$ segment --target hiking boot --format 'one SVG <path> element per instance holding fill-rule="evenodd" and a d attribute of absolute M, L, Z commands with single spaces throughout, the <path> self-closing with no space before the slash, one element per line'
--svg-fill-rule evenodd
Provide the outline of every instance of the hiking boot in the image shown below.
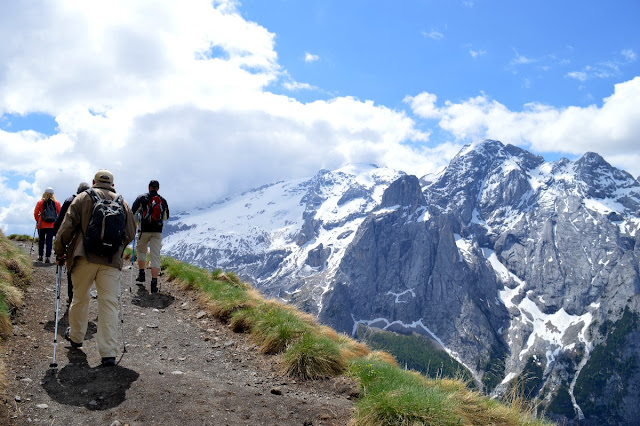
<path fill-rule="evenodd" d="M 64 333 L 64 338 L 70 342 L 72 348 L 74 349 L 78 349 L 82 347 L 82 343 L 76 343 L 70 339 L 70 327 L 67 327 Z"/>
<path fill-rule="evenodd" d="M 145 282 L 145 270 L 140 268 L 138 277 L 136 279 L 137 282 Z"/>
<path fill-rule="evenodd" d="M 44 261 L 43 260 L 43 256 L 39 256 L 37 260 L 40 262 Z"/>
<path fill-rule="evenodd" d="M 101 366 L 106 367 L 112 367 L 116 365 L 115 357 L 103 357 L 101 360 Z"/>
<path fill-rule="evenodd" d="M 150 291 L 152 293 L 156 293 L 158 292 L 157 279 L 158 278 L 152 278 L 151 282 Z"/>
<path fill-rule="evenodd" d="M 50 262 L 51 264 L 50 257 L 46 257 L 45 259 L 45 263 L 49 264 Z"/>

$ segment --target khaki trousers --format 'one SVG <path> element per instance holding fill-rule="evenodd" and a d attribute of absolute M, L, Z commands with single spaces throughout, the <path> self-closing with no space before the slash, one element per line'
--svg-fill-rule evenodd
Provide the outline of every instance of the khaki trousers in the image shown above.
<path fill-rule="evenodd" d="M 117 356 L 118 336 L 118 315 L 119 311 L 118 300 L 120 270 L 117 268 L 88 262 L 83 256 L 75 261 L 72 273 L 72 278 L 74 293 L 73 299 L 69 311 L 70 339 L 77 343 L 83 342 L 87 329 L 91 286 L 95 280 L 98 297 L 98 316 L 97 339 L 100 357 L 113 357 Z"/>
<path fill-rule="evenodd" d="M 136 247 L 136 255 L 138 259 L 146 262 L 147 258 L 147 246 L 149 246 L 150 256 L 150 264 L 152 268 L 161 268 L 161 258 L 160 253 L 162 245 L 162 232 L 141 232 Z"/>

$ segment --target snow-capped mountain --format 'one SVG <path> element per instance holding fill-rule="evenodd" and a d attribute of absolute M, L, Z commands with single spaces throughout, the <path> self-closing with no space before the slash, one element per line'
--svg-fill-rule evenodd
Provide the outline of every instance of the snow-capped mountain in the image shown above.
<path fill-rule="evenodd" d="M 357 165 L 330 172 L 322 171 L 310 179 L 271 184 L 177 217 L 167 225 L 164 253 L 201 266 L 233 270 L 265 292 L 300 306 L 338 330 L 353 334 L 362 325 L 405 333 L 414 331 L 429 337 L 470 370 L 484 391 L 501 393 L 513 378 L 522 378 L 533 371 L 541 372 L 535 391 L 544 412 L 570 420 L 584 418 L 597 424 L 632 424 L 640 420 L 640 320 L 640 269 L 638 258 L 640 251 L 640 183 L 626 172 L 614 168 L 596 154 L 588 153 L 578 160 L 550 162 L 517 147 L 490 140 L 466 146 L 439 175 L 419 178 L 372 165 Z"/>
<path fill-rule="evenodd" d="M 180 215 L 167 225 L 163 245 L 163 252 L 173 257 L 209 268 L 221 268 L 234 271 L 254 284 L 266 293 L 302 305 L 310 312 L 318 313 L 322 305 L 322 298 L 344 253 L 360 225 L 370 212 L 380 204 L 384 190 L 403 173 L 369 164 L 358 164 L 331 171 L 322 170 L 311 178 L 267 185 L 213 204 L 207 208 Z"/>

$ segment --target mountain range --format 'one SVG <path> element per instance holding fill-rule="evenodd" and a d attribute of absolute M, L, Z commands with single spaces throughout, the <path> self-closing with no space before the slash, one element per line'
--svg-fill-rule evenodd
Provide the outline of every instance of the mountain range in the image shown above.
<path fill-rule="evenodd" d="M 491 139 L 465 146 L 440 173 L 419 177 L 371 164 L 350 165 L 334 171 L 322 170 L 310 178 L 272 183 L 174 217 L 165 225 L 164 254 L 201 266 L 233 271 L 268 295 L 296 305 L 339 331 L 358 336 L 365 330 L 382 330 L 424 337 L 467 369 L 477 387 L 488 394 L 502 395 L 516 383 L 525 383 L 528 396 L 538 403 L 539 413 L 569 424 L 640 424 L 640 231 L 640 182 L 629 174 L 610 165 L 600 155 L 588 152 L 574 162 L 566 159 L 550 162 L 523 149 Z"/>

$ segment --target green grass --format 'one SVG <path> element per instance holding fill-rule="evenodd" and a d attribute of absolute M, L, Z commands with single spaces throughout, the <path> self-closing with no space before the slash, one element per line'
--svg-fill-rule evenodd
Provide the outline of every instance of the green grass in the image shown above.
<path fill-rule="evenodd" d="M 33 241 L 37 242 L 38 240 L 37 236 L 35 239 L 28 235 L 24 234 L 11 234 L 7 237 L 9 240 L 20 241 Z"/>
<path fill-rule="evenodd" d="M 338 343 L 325 336 L 314 333 L 304 333 L 302 337 L 289 347 L 283 356 L 284 361 L 283 366 L 284 373 L 288 375 L 305 379 L 319 379 L 336 376 L 345 371 L 346 367 L 346 361 L 342 355 Z"/>

